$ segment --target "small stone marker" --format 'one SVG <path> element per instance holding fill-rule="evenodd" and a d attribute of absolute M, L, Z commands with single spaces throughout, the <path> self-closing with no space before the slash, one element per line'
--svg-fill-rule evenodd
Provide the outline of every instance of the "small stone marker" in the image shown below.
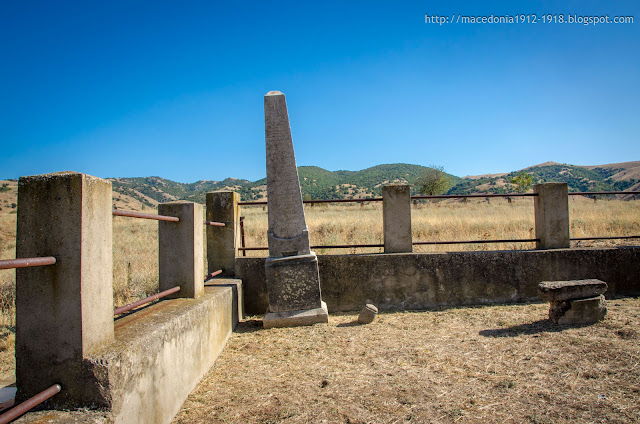
<path fill-rule="evenodd" d="M 263 322 L 264 328 L 299 326 L 328 322 L 327 304 L 321 300 L 318 261 L 315 253 L 310 250 L 309 236 L 304 211 L 287 110 L 285 95 L 278 91 L 271 91 L 264 96 L 268 207 L 268 237 L 269 255 L 265 262 L 265 270 L 269 304 Z"/>
<path fill-rule="evenodd" d="M 538 294 L 544 300 L 550 302 L 549 319 L 555 323 L 560 324 L 584 324 L 595 323 L 605 318 L 607 312 L 606 303 L 604 295 L 608 287 L 605 282 L 595 279 L 589 279 L 587 280 L 555 281 L 541 282 L 538 286 Z"/>
<path fill-rule="evenodd" d="M 366 304 L 359 315 L 358 319 L 358 323 L 363 324 L 367 324 L 372 322 L 375 318 L 378 312 L 378 310 L 376 306 L 372 304 Z"/>

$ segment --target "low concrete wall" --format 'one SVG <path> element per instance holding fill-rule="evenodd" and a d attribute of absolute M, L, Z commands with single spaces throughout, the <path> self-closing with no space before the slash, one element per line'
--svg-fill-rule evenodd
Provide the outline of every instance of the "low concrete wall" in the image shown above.
<path fill-rule="evenodd" d="M 231 334 L 233 322 L 233 286 L 207 286 L 203 295 L 195 299 L 182 298 L 163 301 L 115 321 L 115 340 L 85 359 L 87 372 L 93 376 L 92 383 L 84 387 L 95 401 L 93 407 L 102 407 L 105 420 L 114 423 L 170 423 L 179 410 L 186 398 L 212 366 L 224 347 Z M 100 413 L 85 414 L 81 412 L 42 411 L 28 414 L 17 422 L 39 422 L 37 418 L 46 415 L 48 422 L 65 423 L 99 417 Z M 72 408 L 85 405 L 57 404 L 58 395 L 50 399 L 47 406 Z"/>
<path fill-rule="evenodd" d="M 596 278 L 609 283 L 608 295 L 640 295 L 640 247 L 616 248 L 561 249 L 549 250 L 472 252 L 433 254 L 412 254 L 319 255 L 319 263 L 322 297 L 331 312 L 360 310 L 365 303 L 373 303 L 382 309 L 424 309 L 439 306 L 450 306 L 531 301 L 537 299 L 537 284 L 542 281 Z M 264 258 L 237 257 L 236 262 L 236 274 L 243 282 L 245 314 L 264 314 L 268 305 L 265 281 Z"/>

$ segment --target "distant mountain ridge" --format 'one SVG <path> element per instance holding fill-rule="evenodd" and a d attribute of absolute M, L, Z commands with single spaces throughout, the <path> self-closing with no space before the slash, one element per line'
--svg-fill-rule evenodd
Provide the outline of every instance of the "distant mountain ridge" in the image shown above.
<path fill-rule="evenodd" d="M 450 190 L 448 194 L 497 193 L 506 193 L 515 191 L 515 185 L 510 184 L 511 179 L 520 173 L 525 172 L 532 175 L 534 184 L 546 182 L 567 182 L 569 191 L 574 192 L 619 191 L 640 191 L 640 161 L 590 166 L 582 166 L 547 162 L 525 168 L 521 170 L 498 174 L 489 174 L 478 176 L 468 176 Z"/>
<path fill-rule="evenodd" d="M 520 170 L 506 173 L 459 177 L 448 174 L 453 184 L 448 194 L 510 193 L 516 190 L 516 186 L 510 183 L 511 179 L 521 172 L 532 174 L 534 183 L 549 182 L 567 182 L 570 191 L 640 191 L 640 161 L 613 164 L 582 166 L 547 162 Z M 305 199 L 328 199 L 361 198 L 381 196 L 382 185 L 392 183 L 407 183 L 412 185 L 412 193 L 416 194 L 416 189 L 413 185 L 418 177 L 428 168 L 420 165 L 402 164 L 384 164 L 358 171 L 330 171 L 314 166 L 300 166 L 298 170 L 302 192 Z M 228 178 L 221 181 L 199 181 L 188 184 L 176 182 L 159 177 L 142 177 L 138 178 L 113 178 L 114 202 L 118 207 L 130 207 L 138 209 L 148 207 L 154 207 L 159 203 L 175 200 L 185 200 L 204 203 L 206 192 L 218 190 L 232 190 L 238 192 L 243 200 L 264 200 L 266 196 L 266 178 L 252 182 L 245 179 Z"/>

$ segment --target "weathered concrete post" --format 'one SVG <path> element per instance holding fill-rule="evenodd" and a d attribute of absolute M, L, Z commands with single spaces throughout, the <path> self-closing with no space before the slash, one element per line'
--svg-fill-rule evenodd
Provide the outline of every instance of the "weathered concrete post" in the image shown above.
<path fill-rule="evenodd" d="M 570 228 L 568 206 L 568 188 L 567 183 L 545 183 L 534 185 L 534 192 L 538 194 L 535 198 L 534 204 L 535 214 L 535 232 L 536 238 L 540 240 L 535 244 L 538 249 L 570 248 Z"/>
<path fill-rule="evenodd" d="M 411 213 L 410 186 L 402 183 L 397 185 L 389 185 L 383 186 L 383 219 L 384 241 L 384 253 L 401 253 L 412 252 Z"/>
<path fill-rule="evenodd" d="M 57 259 L 56 265 L 16 269 L 16 356 L 17 400 L 22 401 L 57 383 L 64 389 L 51 401 L 63 405 L 67 399 L 85 399 L 89 405 L 95 394 L 85 389 L 96 378 L 84 362 L 90 353 L 114 339 L 112 276 L 112 196 L 111 182 L 84 174 L 71 172 L 22 177 L 19 181 L 16 254 L 18 258 L 27 257 L 53 256 Z"/>
<path fill-rule="evenodd" d="M 238 204 L 240 197 L 238 193 L 227 191 L 207 192 L 206 199 L 206 219 L 210 221 L 222 222 L 226 223 L 225 227 L 207 226 L 206 232 L 207 244 L 207 258 L 208 272 L 211 273 L 219 270 L 223 271 L 221 276 L 226 277 L 235 277 L 235 259 L 238 254 L 238 247 L 240 244 L 240 235 L 238 230 L 239 216 L 239 208 Z"/>
<path fill-rule="evenodd" d="M 268 205 L 268 235 L 269 256 L 266 261 L 265 266 L 267 289 L 269 297 L 269 308 L 263 320 L 264 328 L 309 325 L 320 322 L 328 322 L 328 314 L 326 305 L 321 299 L 318 264 L 316 254 L 310 251 L 309 237 L 305 217 L 287 110 L 285 95 L 277 91 L 271 91 L 264 96 Z"/>
<path fill-rule="evenodd" d="M 179 285 L 181 290 L 167 298 L 194 298 L 199 296 L 204 292 L 203 223 L 203 206 L 196 203 L 179 201 L 160 204 L 158 208 L 158 214 L 178 217 L 181 221 L 175 222 L 159 221 L 159 287 L 160 291 L 166 290 Z"/>

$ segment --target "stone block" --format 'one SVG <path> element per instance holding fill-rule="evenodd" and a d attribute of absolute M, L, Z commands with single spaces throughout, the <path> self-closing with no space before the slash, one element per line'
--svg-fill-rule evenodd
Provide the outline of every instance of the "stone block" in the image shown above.
<path fill-rule="evenodd" d="M 267 258 L 265 265 L 266 280 L 269 297 L 269 312 L 282 312 L 321 308 L 321 295 L 319 281 L 318 261 L 315 253 L 307 255 L 282 258 Z"/>
<path fill-rule="evenodd" d="M 311 325 L 318 323 L 328 323 L 328 312 L 326 302 L 322 302 L 319 308 L 279 312 L 268 312 L 263 319 L 263 325 L 264 329 L 282 327 L 289 327 Z"/>
<path fill-rule="evenodd" d="M 583 280 L 557 281 L 549 281 L 538 283 L 538 293 L 541 299 L 550 302 L 556 302 L 573 299 L 577 299 L 594 297 L 605 293 L 608 287 L 606 282 L 595 279 L 587 279 Z"/>
<path fill-rule="evenodd" d="M 584 299 L 567 300 L 556 302 L 552 302 L 549 312 L 549 319 L 555 323 L 563 325 L 580 324 L 589 324 L 597 322 L 605 318 L 607 312 L 606 301 L 604 295 L 600 295 L 595 297 Z"/>
<path fill-rule="evenodd" d="M 378 312 L 378 310 L 376 306 L 371 304 L 366 304 L 365 306 L 360 313 L 357 321 L 361 324 L 367 324 L 372 322 L 375 318 Z"/>

